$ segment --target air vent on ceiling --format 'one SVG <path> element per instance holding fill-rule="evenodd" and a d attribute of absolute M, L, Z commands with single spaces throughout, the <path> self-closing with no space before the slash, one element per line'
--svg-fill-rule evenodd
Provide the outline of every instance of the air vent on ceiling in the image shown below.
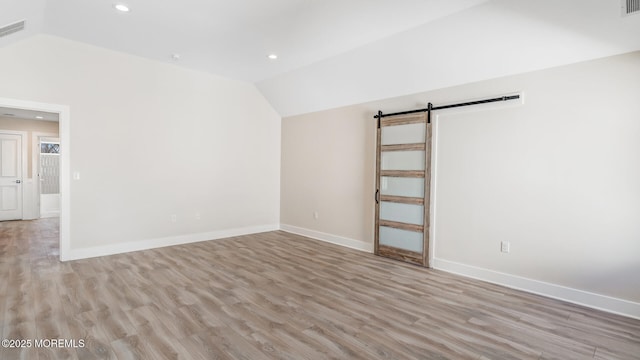
<path fill-rule="evenodd" d="M 640 0 L 621 0 L 622 4 L 622 15 L 625 16 L 635 14 L 640 14 Z"/>
<path fill-rule="evenodd" d="M 3 37 L 22 30 L 25 28 L 25 20 L 23 20 L 18 22 L 7 25 L 0 28 L 0 37 Z"/>

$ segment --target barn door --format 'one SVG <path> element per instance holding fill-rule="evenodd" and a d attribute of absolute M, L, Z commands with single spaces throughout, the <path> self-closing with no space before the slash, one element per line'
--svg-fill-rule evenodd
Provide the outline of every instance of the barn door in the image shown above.
<path fill-rule="evenodd" d="M 381 117 L 377 133 L 376 210 L 375 253 L 378 255 L 428 267 L 429 235 L 429 214 L 431 146 L 431 124 L 427 123 L 427 113 L 415 113 L 415 114 Z"/>

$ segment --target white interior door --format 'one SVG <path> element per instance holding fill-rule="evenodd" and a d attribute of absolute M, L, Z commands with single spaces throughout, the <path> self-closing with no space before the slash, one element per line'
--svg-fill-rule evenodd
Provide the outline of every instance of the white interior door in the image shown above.
<path fill-rule="evenodd" d="M 0 133 L 0 221 L 22 219 L 22 138 L 20 135 Z"/>

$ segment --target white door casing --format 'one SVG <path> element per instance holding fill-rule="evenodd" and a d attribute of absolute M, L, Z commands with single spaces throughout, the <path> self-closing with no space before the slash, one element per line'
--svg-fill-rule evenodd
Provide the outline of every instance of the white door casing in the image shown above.
<path fill-rule="evenodd" d="M 0 221 L 9 220 L 17 220 L 22 219 L 22 203 L 23 199 L 22 192 L 23 151 L 22 146 L 22 136 L 17 134 L 5 133 L 0 133 Z"/>

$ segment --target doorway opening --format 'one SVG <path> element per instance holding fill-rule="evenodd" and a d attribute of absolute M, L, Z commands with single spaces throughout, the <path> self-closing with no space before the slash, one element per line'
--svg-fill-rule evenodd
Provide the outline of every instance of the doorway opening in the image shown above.
<path fill-rule="evenodd" d="M 16 201 L 22 201 L 22 206 L 19 218 L 25 220 L 59 216 L 59 239 L 58 243 L 60 261 L 69 260 L 70 248 L 69 230 L 70 226 L 70 167 L 69 126 L 70 118 L 68 106 L 4 98 L 0 98 L 0 118 L 14 118 L 18 123 L 18 119 L 57 121 L 57 131 L 53 128 L 33 128 L 21 131 L 20 140 L 23 150 L 20 155 L 21 170 L 15 180 Z M 7 141 L 5 148 L 9 150 L 8 155 L 16 145 Z M 13 166 L 13 157 L 7 164 Z M 2 115 L 9 114 L 14 116 Z"/>

